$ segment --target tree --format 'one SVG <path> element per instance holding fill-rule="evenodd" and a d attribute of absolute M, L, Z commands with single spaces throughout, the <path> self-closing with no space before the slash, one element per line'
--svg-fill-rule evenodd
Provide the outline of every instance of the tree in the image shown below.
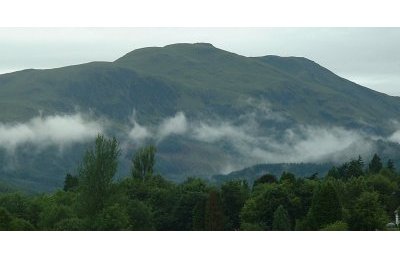
<path fill-rule="evenodd" d="M 105 204 L 111 193 L 113 178 L 117 170 L 118 158 L 120 151 L 116 139 L 107 139 L 103 136 L 99 135 L 96 140 L 94 149 L 87 151 L 84 157 L 83 162 L 79 170 L 79 178 L 82 207 L 85 215 L 93 216 L 104 208 Z"/>
<path fill-rule="evenodd" d="M 275 175 L 267 174 L 266 174 L 262 176 L 261 177 L 254 181 L 253 187 L 254 187 L 260 184 L 266 184 L 277 183 L 278 181 Z"/>
<path fill-rule="evenodd" d="M 206 207 L 207 199 L 202 199 L 198 201 L 193 210 L 193 225 L 192 230 L 197 231 L 202 231 L 206 229 L 205 221 L 206 213 Z"/>
<path fill-rule="evenodd" d="M 281 205 L 288 207 L 290 206 L 290 202 L 289 197 L 282 185 L 276 184 L 264 184 L 257 186 L 256 190 L 252 192 L 252 196 L 247 200 L 240 214 L 241 218 L 241 224 L 246 223 L 247 226 L 251 225 L 251 228 L 258 228 L 262 230 L 271 230 L 273 222 L 273 215 L 277 208 Z"/>
<path fill-rule="evenodd" d="M 179 191 L 179 195 L 175 205 L 173 213 L 174 219 L 174 229 L 177 230 L 186 230 L 186 231 L 195 229 L 200 230 L 205 229 L 205 205 L 209 197 L 207 186 L 203 180 L 193 178 L 189 178 L 181 184 L 178 190 Z M 204 208 L 204 212 L 200 210 Z"/>
<path fill-rule="evenodd" d="M 339 170 L 339 169 L 334 166 L 328 171 L 327 176 L 327 177 L 331 177 L 333 178 L 340 179 L 342 176 Z"/>
<path fill-rule="evenodd" d="M 319 229 L 322 227 L 342 219 L 342 208 L 337 194 L 334 188 L 331 183 L 328 182 L 323 184 L 317 188 L 314 194 L 310 210 L 309 217 L 309 222 L 313 229 Z"/>
<path fill-rule="evenodd" d="M 363 192 L 357 200 L 354 209 L 352 209 L 349 226 L 350 226 L 350 230 L 384 230 L 385 226 L 388 221 L 387 215 L 382 207 L 379 202 L 379 195 L 375 192 Z"/>
<path fill-rule="evenodd" d="M 132 172 L 132 177 L 144 181 L 153 174 L 153 171 L 155 163 L 155 157 L 156 149 L 154 146 L 150 145 L 150 146 L 145 147 L 138 150 L 135 154 L 132 159 L 132 167 L 131 174 Z"/>
<path fill-rule="evenodd" d="M 30 204 L 27 197 L 19 193 L 10 193 L 0 196 L 0 207 L 4 207 L 13 217 L 23 218 L 22 219 L 28 220 L 30 215 L 29 210 L 29 204 Z"/>
<path fill-rule="evenodd" d="M 34 230 L 34 228 L 32 224 L 30 222 L 23 219 L 17 218 L 15 218 L 11 221 L 10 226 L 10 230 L 15 231 L 30 231 Z"/>
<path fill-rule="evenodd" d="M 358 160 L 351 160 L 348 166 L 347 171 L 347 178 L 355 177 L 359 177 L 359 176 L 363 175 L 363 162 L 361 157 L 359 156 Z"/>
<path fill-rule="evenodd" d="M 247 182 L 238 180 L 236 181 L 231 181 L 224 183 L 221 187 L 221 199 L 222 203 L 223 211 L 226 217 L 225 229 L 230 230 L 236 230 L 240 229 L 240 212 L 249 196 L 249 188 Z"/>
<path fill-rule="evenodd" d="M 74 176 L 68 173 L 65 178 L 64 182 L 64 186 L 63 190 L 65 191 L 69 191 L 76 190 L 78 187 L 78 177 L 76 176 Z"/>
<path fill-rule="evenodd" d="M 291 229 L 291 225 L 288 213 L 286 209 L 281 205 L 275 210 L 273 218 L 272 230 L 281 231 L 288 231 Z"/>
<path fill-rule="evenodd" d="M 205 229 L 211 231 L 218 231 L 223 230 L 223 213 L 221 205 L 220 197 L 219 193 L 215 190 L 210 190 L 209 195 L 206 206 L 205 219 Z"/>
<path fill-rule="evenodd" d="M 149 207 L 144 203 L 140 201 L 136 200 L 131 200 L 128 204 L 127 208 L 127 212 L 129 219 L 129 230 L 152 230 L 154 229 L 153 222 L 153 215 L 150 207 Z"/>
<path fill-rule="evenodd" d="M 94 229 L 97 230 L 105 231 L 128 230 L 129 228 L 129 216 L 125 208 L 120 206 L 119 204 L 115 204 L 113 205 L 105 207 L 95 218 L 94 221 Z"/>
<path fill-rule="evenodd" d="M 39 227 L 40 229 L 49 230 L 54 230 L 56 224 L 63 220 L 68 219 L 74 216 L 75 215 L 71 208 L 71 207 L 64 205 L 59 205 L 52 203 L 46 205 L 40 215 Z"/>
<path fill-rule="evenodd" d="M 289 172 L 283 172 L 281 176 L 279 181 L 280 183 L 287 182 L 294 184 L 296 181 L 296 179 L 295 175 Z"/>
<path fill-rule="evenodd" d="M 370 163 L 369 164 L 369 172 L 374 174 L 379 173 L 379 172 L 382 168 L 382 163 L 380 157 L 375 153 Z"/>
<path fill-rule="evenodd" d="M 10 224 L 12 220 L 13 219 L 11 215 L 5 208 L 1 207 L 0 208 L 0 231 L 3 231 L 10 230 Z"/>

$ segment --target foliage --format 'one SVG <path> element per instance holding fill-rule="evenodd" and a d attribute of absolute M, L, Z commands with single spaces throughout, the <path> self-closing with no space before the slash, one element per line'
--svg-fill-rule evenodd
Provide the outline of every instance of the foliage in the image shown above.
<path fill-rule="evenodd" d="M 370 163 L 369 164 L 369 172 L 375 174 L 379 172 L 382 168 L 383 166 L 380 157 L 376 154 L 375 153 Z"/>
<path fill-rule="evenodd" d="M 231 181 L 224 183 L 221 187 L 221 199 L 223 212 L 225 215 L 225 230 L 236 230 L 240 229 L 240 212 L 244 205 L 250 194 L 250 190 L 248 185 L 246 181 L 238 180 Z"/>
<path fill-rule="evenodd" d="M 346 231 L 348 230 L 348 226 L 346 222 L 341 221 L 337 221 L 335 222 L 330 224 L 321 229 L 323 231 Z"/>
<path fill-rule="evenodd" d="M 10 224 L 12 220 L 12 216 L 4 207 L 0 207 L 0 229 L 1 231 L 10 230 Z"/>
<path fill-rule="evenodd" d="M 134 155 L 131 170 L 131 177 L 116 181 L 114 177 L 117 168 L 119 151 L 118 144 L 115 140 L 99 136 L 96 140 L 94 148 L 88 150 L 78 170 L 79 176 L 66 175 L 64 189 L 47 194 L 26 195 L 16 192 L 0 193 L 0 230 L 58 230 L 62 231 L 91 230 L 282 230 L 323 230 L 330 231 L 353 230 L 385 230 L 385 225 L 393 220 L 394 211 L 400 207 L 400 177 L 394 167 L 388 166 L 375 171 L 371 165 L 365 170 L 362 159 L 352 160 L 330 170 L 327 176 L 298 177 L 289 172 L 282 172 L 279 180 L 271 174 L 264 175 L 255 181 L 252 188 L 246 180 L 230 180 L 219 185 L 214 185 L 202 179 L 190 178 L 179 184 L 168 181 L 158 174 L 154 173 L 155 151 L 153 147 L 143 148 Z M 377 157 L 370 164 L 377 164 Z"/>
<path fill-rule="evenodd" d="M 387 215 L 382 207 L 379 202 L 379 197 L 378 193 L 374 192 L 363 192 L 359 198 L 358 198 L 349 222 L 349 226 L 351 230 L 381 230 L 385 229 L 385 226 L 388 221 Z"/>
<path fill-rule="evenodd" d="M 139 149 L 135 154 L 132 159 L 132 177 L 135 178 L 139 179 L 143 181 L 152 176 L 154 168 L 155 162 L 155 155 L 156 149 L 154 146 L 150 145 L 150 146 Z"/>
<path fill-rule="evenodd" d="M 251 197 L 247 201 L 244 206 L 241 212 L 241 218 L 243 222 L 259 225 L 263 230 L 272 230 L 272 225 L 273 215 L 275 211 L 279 205 L 289 206 L 289 200 L 288 196 L 281 185 L 275 184 L 264 184 L 257 186 L 253 191 Z"/>
<path fill-rule="evenodd" d="M 281 205 L 275 210 L 273 218 L 272 230 L 281 231 L 288 231 L 291 229 L 291 225 L 288 213 L 285 208 Z"/>
<path fill-rule="evenodd" d="M 92 150 L 88 150 L 85 155 L 83 161 L 79 170 L 80 196 L 82 204 L 81 208 L 84 213 L 90 216 L 93 216 L 104 208 L 106 202 L 110 196 L 112 188 L 113 179 L 117 169 L 119 152 L 118 144 L 115 138 L 109 140 L 100 134 L 95 141 L 95 148 Z"/>
<path fill-rule="evenodd" d="M 331 183 L 327 182 L 320 185 L 316 190 L 314 194 L 311 207 L 308 215 L 311 228 L 317 229 L 325 226 L 334 222 L 342 219 L 342 207 L 339 199 L 335 189 Z"/>
<path fill-rule="evenodd" d="M 64 185 L 64 191 L 69 191 L 76 190 L 79 184 L 79 181 L 77 176 L 74 176 L 68 173 L 65 178 Z"/>
<path fill-rule="evenodd" d="M 277 183 L 278 181 L 275 175 L 267 174 L 266 174 L 262 176 L 261 177 L 254 181 L 254 185 L 252 186 L 256 186 L 260 184 L 269 183 Z"/>
<path fill-rule="evenodd" d="M 212 189 L 209 193 L 209 195 L 206 203 L 205 218 L 205 230 L 212 231 L 219 231 L 223 230 L 224 226 L 223 209 L 222 211 L 220 193 L 219 194 L 218 190 Z"/>
<path fill-rule="evenodd" d="M 106 230 L 111 231 L 124 230 L 128 230 L 129 228 L 129 216 L 125 208 L 121 206 L 118 204 L 113 204 L 115 205 L 108 206 L 103 209 L 94 219 L 93 227 L 94 226 L 93 230 L 102 230 L 102 231 Z"/>

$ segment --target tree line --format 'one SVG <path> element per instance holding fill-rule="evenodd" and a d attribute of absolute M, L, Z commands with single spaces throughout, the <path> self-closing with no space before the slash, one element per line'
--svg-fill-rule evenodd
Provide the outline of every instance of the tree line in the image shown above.
<path fill-rule="evenodd" d="M 394 221 L 394 213 L 400 205 L 400 177 L 390 159 L 385 165 L 376 154 L 366 166 L 361 157 L 332 168 L 325 177 L 319 178 L 317 174 L 307 178 L 297 177 L 289 172 L 284 172 L 280 178 L 267 174 L 259 178 L 251 186 L 244 180 L 232 180 L 215 186 L 199 178 L 190 178 L 179 184 L 168 181 L 154 171 L 156 148 L 151 145 L 140 149 L 132 156 L 130 176 L 121 180 L 115 180 L 120 152 L 117 140 L 98 135 L 93 147 L 87 150 L 75 175 L 70 174 L 66 175 L 63 189 L 55 192 L 30 196 L 16 192 L 0 194 L 0 230 L 283 230 L 388 230 L 388 223 Z M 395 225 L 389 223 L 390 229 L 398 229 Z"/>

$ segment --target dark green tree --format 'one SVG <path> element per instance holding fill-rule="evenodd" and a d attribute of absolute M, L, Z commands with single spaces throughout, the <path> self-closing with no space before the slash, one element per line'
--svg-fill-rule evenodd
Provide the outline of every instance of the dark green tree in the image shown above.
<path fill-rule="evenodd" d="M 342 219 L 342 207 L 339 200 L 338 196 L 334 188 L 331 183 L 327 182 L 328 183 L 324 183 L 317 188 L 314 194 L 308 218 L 311 228 L 315 230 Z"/>
<path fill-rule="evenodd" d="M 135 154 L 132 159 L 132 168 L 131 172 L 133 178 L 142 180 L 143 181 L 152 176 L 155 163 L 155 157 L 156 149 L 154 146 L 150 145 L 150 146 L 145 147 L 138 150 Z"/>
<path fill-rule="evenodd" d="M 253 187 L 254 187 L 260 184 L 266 184 L 277 183 L 278 181 L 275 175 L 267 174 L 264 175 L 254 181 Z"/>
<path fill-rule="evenodd" d="M 296 182 L 296 178 L 294 174 L 289 172 L 283 172 L 280 178 L 279 182 L 282 183 L 286 182 L 294 184 Z"/>
<path fill-rule="evenodd" d="M 127 211 L 130 227 L 129 225 L 129 230 L 154 230 L 153 219 L 153 214 L 150 207 L 146 204 L 143 202 L 136 200 L 130 200 L 126 209 Z"/>
<path fill-rule="evenodd" d="M 375 153 L 370 163 L 369 164 L 369 172 L 373 174 L 379 173 L 379 172 L 382 168 L 382 163 L 380 157 Z"/>
<path fill-rule="evenodd" d="M 76 190 L 78 187 L 78 177 L 76 176 L 74 176 L 68 173 L 65 178 L 64 182 L 64 186 L 63 190 L 65 191 L 69 191 Z"/>
<path fill-rule="evenodd" d="M 178 190 L 179 191 L 179 195 L 175 205 L 173 213 L 174 219 L 174 230 L 192 230 L 196 227 L 196 230 L 202 230 L 201 225 L 204 224 L 204 230 L 205 228 L 205 223 L 201 222 L 201 214 L 206 213 L 200 210 L 203 206 L 205 210 L 205 204 L 209 197 L 207 185 L 203 180 L 199 179 L 192 178 L 188 178 L 185 182 L 181 184 Z"/>
<path fill-rule="evenodd" d="M 30 218 L 30 214 L 29 209 L 30 204 L 28 199 L 25 195 L 18 193 L 8 193 L 1 196 L 0 197 L 0 207 L 4 207 L 13 217 L 17 217 L 22 219 L 29 220 Z"/>
<path fill-rule="evenodd" d="M 103 136 L 99 135 L 96 140 L 94 149 L 88 150 L 85 155 L 82 164 L 79 169 L 80 196 L 81 208 L 84 214 L 89 216 L 93 216 L 102 210 L 105 206 L 106 202 L 109 198 L 111 194 L 113 179 L 116 172 L 117 171 L 118 159 L 120 152 L 116 139 L 107 139 Z"/>
<path fill-rule="evenodd" d="M 286 207 L 290 206 L 290 203 L 288 194 L 285 190 L 285 188 L 278 184 L 263 184 L 258 186 L 252 193 L 251 197 L 247 200 L 240 214 L 241 218 L 241 224 L 245 223 L 247 227 L 254 228 L 258 228 L 261 230 L 272 230 L 273 215 L 276 209 L 281 205 Z"/>
<path fill-rule="evenodd" d="M 272 230 L 281 231 L 287 231 L 291 230 L 291 225 L 288 213 L 286 209 L 281 205 L 275 210 L 273 218 Z"/>
<path fill-rule="evenodd" d="M 206 209 L 207 199 L 200 199 L 195 206 L 193 210 L 193 228 L 191 228 L 195 231 L 202 231 L 206 229 L 205 221 L 206 215 Z"/>
<path fill-rule="evenodd" d="M 221 187 L 221 199 L 222 203 L 223 211 L 226 217 L 225 228 L 227 230 L 236 230 L 240 229 L 240 212 L 249 196 L 249 188 L 247 182 L 240 180 L 231 181 L 224 183 Z"/>
<path fill-rule="evenodd" d="M 360 157 L 356 160 L 351 160 L 349 163 L 347 170 L 347 178 L 355 177 L 359 177 L 359 176 L 363 175 L 363 162 L 361 157 L 359 156 Z"/>

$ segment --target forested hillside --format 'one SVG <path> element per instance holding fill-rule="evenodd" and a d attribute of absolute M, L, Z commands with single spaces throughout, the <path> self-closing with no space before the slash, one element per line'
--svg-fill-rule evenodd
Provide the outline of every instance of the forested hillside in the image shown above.
<path fill-rule="evenodd" d="M 117 171 L 120 146 L 116 140 L 99 135 L 96 140 L 94 146 L 88 149 L 77 169 L 78 175 L 68 174 L 65 178 L 63 190 L 47 194 L 25 195 L 9 189 L 0 194 L 0 230 L 378 230 L 397 229 L 393 223 L 395 210 L 400 206 L 400 177 L 391 159 L 383 164 L 379 156 L 375 155 L 366 165 L 361 157 L 330 169 L 326 176 L 297 177 L 289 171 L 284 171 L 279 178 L 268 173 L 260 177 L 251 184 L 244 180 L 233 180 L 225 182 L 220 186 L 212 185 L 199 178 L 189 178 L 182 183 L 178 184 L 166 180 L 154 169 L 156 148 L 152 146 L 143 147 L 132 155 L 129 177 L 117 180 L 115 176 Z"/>

